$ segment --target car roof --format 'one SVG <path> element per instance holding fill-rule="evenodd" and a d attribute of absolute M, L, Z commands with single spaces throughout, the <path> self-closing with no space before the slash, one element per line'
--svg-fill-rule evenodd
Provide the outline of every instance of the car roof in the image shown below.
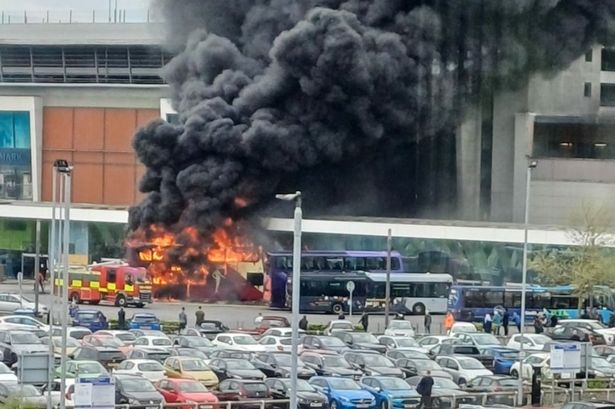
<path fill-rule="evenodd" d="M 305 350 L 299 355 L 306 354 L 322 355 L 337 356 L 341 356 L 341 355 L 334 351 L 330 350 L 325 350 L 315 349 L 313 350 Z"/>
<path fill-rule="evenodd" d="M 197 359 L 201 360 L 202 359 L 198 357 L 184 356 L 173 356 L 172 358 L 182 361 L 187 360 L 193 360 Z"/>

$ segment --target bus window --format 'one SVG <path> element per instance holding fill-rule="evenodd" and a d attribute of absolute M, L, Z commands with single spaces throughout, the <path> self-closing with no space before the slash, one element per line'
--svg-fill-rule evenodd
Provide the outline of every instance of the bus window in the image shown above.
<path fill-rule="evenodd" d="M 308 296 L 319 297 L 325 294 L 326 290 L 326 282 L 318 280 L 301 280 L 301 288 L 300 292 L 301 296 Z"/>
<path fill-rule="evenodd" d="M 411 292 L 411 288 L 409 283 L 392 283 L 391 286 L 391 297 L 393 298 L 397 298 L 408 297 Z"/>
<path fill-rule="evenodd" d="M 492 290 L 484 292 L 484 295 L 485 299 L 484 306 L 487 307 L 494 307 L 503 305 L 504 301 L 504 291 L 502 290 Z"/>
<path fill-rule="evenodd" d="M 386 268 L 386 263 L 384 258 L 382 257 L 365 257 L 364 260 L 365 260 L 365 264 L 366 270 L 385 270 Z"/>
<path fill-rule="evenodd" d="M 327 270 L 332 271 L 339 271 L 339 272 L 343 271 L 343 259 L 341 258 L 327 258 L 326 261 Z"/>
<path fill-rule="evenodd" d="M 301 260 L 301 271 L 313 271 L 315 270 L 314 265 L 314 258 L 312 257 L 302 257 Z"/>
<path fill-rule="evenodd" d="M 281 270 L 283 271 L 292 269 L 292 261 L 293 260 L 288 257 L 284 256 L 274 257 L 273 263 L 276 269 L 277 270 Z"/>

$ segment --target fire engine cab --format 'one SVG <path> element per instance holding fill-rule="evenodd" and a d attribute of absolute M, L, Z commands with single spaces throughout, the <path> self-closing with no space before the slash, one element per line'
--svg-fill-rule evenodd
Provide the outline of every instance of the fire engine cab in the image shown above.
<path fill-rule="evenodd" d="M 140 307 L 152 302 L 152 286 L 145 268 L 139 267 L 132 267 L 124 263 L 113 262 L 90 265 L 89 268 L 76 269 L 72 268 L 69 272 L 69 299 L 79 303 L 98 304 L 102 300 L 112 302 L 117 306 L 133 305 Z M 62 285 L 62 280 L 56 280 L 56 285 Z"/>

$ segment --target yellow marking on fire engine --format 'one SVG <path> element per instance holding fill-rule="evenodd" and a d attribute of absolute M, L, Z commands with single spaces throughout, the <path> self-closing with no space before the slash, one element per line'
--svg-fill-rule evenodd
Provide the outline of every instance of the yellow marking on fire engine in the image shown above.
<path fill-rule="evenodd" d="M 93 281 L 91 282 L 90 283 L 90 288 L 98 288 L 100 287 L 100 283 L 97 281 Z"/>
<path fill-rule="evenodd" d="M 130 292 L 134 291 L 134 286 L 132 285 L 125 284 L 124 289 L 125 291 Z"/>
<path fill-rule="evenodd" d="M 71 284 L 72 287 L 81 287 L 82 285 L 82 281 L 80 280 L 73 280 Z"/>
<path fill-rule="evenodd" d="M 110 290 L 116 290 L 116 284 L 114 283 L 108 283 L 107 285 L 107 289 Z"/>

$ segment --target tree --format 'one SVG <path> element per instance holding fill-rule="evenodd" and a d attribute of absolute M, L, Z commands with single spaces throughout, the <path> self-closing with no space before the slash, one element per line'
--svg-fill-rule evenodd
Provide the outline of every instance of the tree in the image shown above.
<path fill-rule="evenodd" d="M 529 267 L 538 273 L 538 280 L 540 284 L 549 285 L 571 285 L 575 288 L 575 292 L 579 297 L 581 307 L 583 301 L 588 300 L 591 307 L 593 300 L 592 293 L 595 285 L 611 285 L 615 278 L 612 267 L 614 259 L 610 248 L 615 244 L 615 213 L 610 208 L 584 202 L 578 210 L 573 214 L 568 234 L 575 246 L 562 251 L 553 249 L 538 253 L 530 260 Z"/>

